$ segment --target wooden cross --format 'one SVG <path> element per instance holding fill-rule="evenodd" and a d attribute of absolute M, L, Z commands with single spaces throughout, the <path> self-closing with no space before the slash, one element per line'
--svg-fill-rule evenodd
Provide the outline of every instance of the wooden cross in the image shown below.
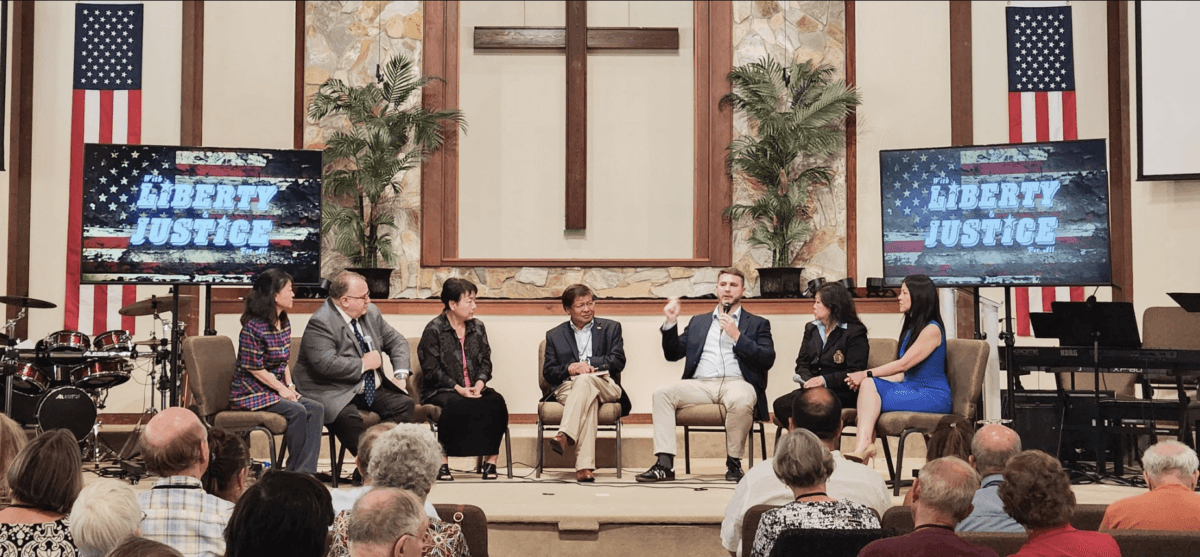
<path fill-rule="evenodd" d="M 566 163 L 566 210 L 565 229 L 570 230 L 586 230 L 586 200 L 587 50 L 679 50 L 679 33 L 677 28 L 587 28 L 586 1 L 566 1 L 566 27 L 475 27 L 474 32 L 474 50 L 534 50 L 565 51 L 567 68 Z"/>

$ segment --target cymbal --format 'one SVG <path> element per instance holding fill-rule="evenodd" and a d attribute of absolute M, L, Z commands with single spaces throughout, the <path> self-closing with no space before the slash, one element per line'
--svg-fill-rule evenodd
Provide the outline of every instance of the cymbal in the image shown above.
<path fill-rule="evenodd" d="M 22 296 L 0 296 L 0 304 L 13 305 L 21 307 L 39 309 L 48 309 L 57 307 L 56 303 Z"/>
<path fill-rule="evenodd" d="M 172 296 L 159 296 L 138 301 L 120 308 L 119 314 L 125 316 L 142 316 L 155 314 L 155 305 L 159 313 L 167 313 L 172 311 L 173 307 Z M 179 306 L 181 310 L 191 304 L 197 297 L 193 295 L 179 295 Z"/>
<path fill-rule="evenodd" d="M 142 340 L 132 343 L 135 345 L 142 346 L 157 346 L 161 344 L 160 339 L 152 338 L 148 339 Z"/>

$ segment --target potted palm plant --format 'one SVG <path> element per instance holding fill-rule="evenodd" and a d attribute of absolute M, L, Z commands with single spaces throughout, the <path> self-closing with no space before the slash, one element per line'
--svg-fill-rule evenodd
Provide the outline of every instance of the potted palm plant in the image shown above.
<path fill-rule="evenodd" d="M 350 130 L 338 132 L 328 139 L 323 155 L 325 170 L 323 176 L 322 234 L 331 237 L 334 249 L 349 258 L 356 267 L 350 269 L 367 276 L 372 298 L 388 298 L 392 268 L 398 261 L 393 244 L 393 233 L 396 229 L 395 217 L 386 209 L 386 202 L 401 192 L 402 173 L 415 167 L 444 142 L 443 125 L 448 122 L 467 130 L 464 116 L 460 110 L 430 111 L 421 106 L 414 96 L 428 83 L 442 78 L 435 76 L 418 76 L 413 61 L 401 54 L 386 62 L 378 81 L 355 87 L 337 79 L 328 79 L 318 90 L 309 108 L 309 118 L 314 121 L 343 114 L 350 122 Z M 349 204 L 337 203 L 346 199 L 352 200 Z M 380 261 L 389 267 L 379 269 Z"/>
<path fill-rule="evenodd" d="M 771 267 L 758 269 L 763 297 L 799 296 L 802 268 L 792 267 L 793 258 L 811 233 L 808 194 L 810 186 L 829 183 L 833 178 L 833 170 L 822 162 L 844 145 L 843 117 L 861 101 L 856 91 L 843 81 L 833 81 L 834 68 L 827 66 L 814 66 L 811 62 L 793 63 L 786 67 L 769 57 L 734 68 L 728 76 L 734 90 L 719 101 L 744 112 L 750 123 L 750 134 L 736 139 L 730 144 L 727 162 L 731 171 L 745 176 L 753 193 L 750 203 L 733 205 L 725 209 L 724 215 L 735 221 L 748 217 L 754 224 L 748 243 L 768 248 L 772 253 Z"/>

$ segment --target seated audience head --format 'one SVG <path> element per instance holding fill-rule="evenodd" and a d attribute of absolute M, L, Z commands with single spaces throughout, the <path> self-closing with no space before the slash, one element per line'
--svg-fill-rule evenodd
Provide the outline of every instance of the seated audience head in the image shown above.
<path fill-rule="evenodd" d="M 819 301 L 828 311 L 831 324 L 839 324 L 844 323 L 849 324 L 862 323 L 857 314 L 852 295 L 842 284 L 834 282 L 827 282 L 819 288 L 815 294 L 814 299 Z"/>
<path fill-rule="evenodd" d="M 1069 482 L 1069 478 L 1058 460 L 1041 451 L 1029 450 L 1020 453 L 1011 459 L 1003 471 L 1004 482 L 999 486 L 998 494 L 1002 502 L 1005 513 L 1029 530 L 1041 530 L 1061 526 L 1068 523 L 1074 512 L 1076 499 Z"/>
<path fill-rule="evenodd" d="M 154 416 L 147 424 L 141 435 L 140 444 L 147 470 L 162 477 L 177 476 L 190 476 L 200 479 L 207 468 L 209 457 L 206 427 L 192 411 L 178 407 L 172 407 L 163 410 Z"/>
<path fill-rule="evenodd" d="M 208 466 L 201 480 L 206 492 L 217 497 L 236 503 L 241 494 L 245 491 L 251 462 L 247 446 L 240 436 L 219 428 L 212 428 L 208 433 L 207 439 L 210 453 Z"/>
<path fill-rule="evenodd" d="M 947 456 L 929 461 L 922 467 L 913 488 L 914 513 L 928 511 L 949 520 L 954 525 L 971 514 L 973 497 L 980 486 L 980 475 L 967 462 L 954 456 Z M 919 505 L 923 510 L 915 510 Z"/>
<path fill-rule="evenodd" d="M 103 556 L 129 538 L 137 536 L 142 520 L 142 513 L 135 491 L 126 483 L 112 479 L 100 479 L 81 489 L 70 512 L 70 531 L 81 557 Z"/>
<path fill-rule="evenodd" d="M 804 389 L 795 397 L 792 407 L 792 416 L 788 417 L 789 430 L 804 429 L 810 431 L 823 441 L 830 442 L 835 441 L 840 438 L 842 426 L 841 412 L 842 406 L 839 398 L 831 390 L 821 387 Z"/>
<path fill-rule="evenodd" d="M 0 472 L 6 471 L 11 463 L 28 441 L 28 437 L 20 425 L 4 414 L 0 414 Z M 0 501 L 7 501 L 10 496 L 10 489 L 4 474 L 0 474 Z"/>
<path fill-rule="evenodd" d="M 807 488 L 825 484 L 834 470 L 834 463 L 831 453 L 818 437 L 808 430 L 799 428 L 786 433 L 778 443 L 772 465 L 776 476 L 787 486 L 793 489 Z"/>
<path fill-rule="evenodd" d="M 375 487 L 398 488 L 409 491 L 423 502 L 426 498 L 435 480 L 443 458 L 442 448 L 433 433 L 427 428 L 417 424 L 404 423 L 396 425 L 389 431 L 379 436 L 372 447 L 368 472 Z"/>
<path fill-rule="evenodd" d="M 595 296 L 591 288 L 583 284 L 572 284 L 565 289 L 561 297 L 561 302 L 563 307 L 577 327 L 585 325 L 594 318 Z"/>
<path fill-rule="evenodd" d="M 226 551 L 225 557 L 257 557 L 270 556 L 321 557 L 326 551 L 326 533 L 334 520 L 330 491 L 310 474 L 285 471 L 273 471 L 266 474 L 244 493 L 235 506 L 225 531 Z"/>
<path fill-rule="evenodd" d="M 927 461 L 949 456 L 953 456 L 967 462 L 971 454 L 972 440 L 974 436 L 974 429 L 970 421 L 959 416 L 949 415 L 942 418 L 931 435 L 927 444 Z"/>
<path fill-rule="evenodd" d="M 352 319 L 356 319 L 365 315 L 369 305 L 369 289 L 365 278 L 360 274 L 350 271 L 341 271 L 331 282 L 329 290 L 329 299 Z"/>
<path fill-rule="evenodd" d="M 402 489 L 376 487 L 361 497 L 355 504 L 349 518 L 347 530 L 348 547 L 352 557 L 416 557 L 424 553 L 429 526 L 429 520 L 419 499 L 411 493 Z"/>
<path fill-rule="evenodd" d="M 1142 458 L 1143 474 L 1149 488 L 1153 489 L 1159 486 L 1169 484 L 1177 484 L 1187 486 L 1191 491 L 1195 489 L 1200 473 L 1197 453 L 1186 445 L 1174 440 L 1167 440 L 1155 444 L 1147 448 Z"/>
<path fill-rule="evenodd" d="M 364 484 L 373 483 L 369 472 L 369 467 L 371 460 L 375 441 L 383 434 L 394 428 L 398 424 L 391 422 L 383 422 L 366 429 L 360 437 L 358 447 L 358 452 L 356 456 L 356 464 L 359 471 L 363 478 Z"/>
<path fill-rule="evenodd" d="M 121 544 L 105 557 L 184 557 L 179 551 L 163 543 L 145 538 L 135 537 L 127 540 Z"/>
<path fill-rule="evenodd" d="M 46 512 L 65 515 L 70 511 L 82 487 L 81 452 L 75 436 L 64 428 L 44 433 L 31 441 L 20 451 L 7 470 L 7 477 L 13 504 L 24 504 Z"/>
<path fill-rule="evenodd" d="M 1002 473 L 1007 462 L 1022 451 L 1021 439 L 1015 431 L 1003 425 L 995 424 L 988 424 L 978 430 L 971 441 L 971 456 L 969 460 L 974 466 L 981 476 L 985 476 Z"/>
<path fill-rule="evenodd" d="M 464 305 L 468 301 L 473 300 L 478 291 L 476 285 L 465 279 L 459 278 L 449 278 L 443 283 L 440 298 L 444 306 L 444 311 L 449 312 L 456 312 L 456 308 L 460 305 Z"/>

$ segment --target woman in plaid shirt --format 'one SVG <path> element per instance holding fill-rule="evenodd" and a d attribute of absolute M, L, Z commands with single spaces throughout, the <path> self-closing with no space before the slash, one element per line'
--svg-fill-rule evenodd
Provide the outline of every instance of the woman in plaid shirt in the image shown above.
<path fill-rule="evenodd" d="M 295 389 L 288 364 L 290 352 L 291 328 L 286 312 L 293 304 L 292 278 L 286 273 L 277 269 L 269 269 L 258 277 L 251 292 L 246 299 L 246 306 L 241 318 L 242 328 L 239 339 L 239 359 L 231 386 L 230 405 L 232 410 L 265 411 L 281 414 L 286 420 L 285 446 L 290 454 L 285 466 L 289 471 L 316 473 L 325 408 L 319 403 L 302 397 Z"/>

